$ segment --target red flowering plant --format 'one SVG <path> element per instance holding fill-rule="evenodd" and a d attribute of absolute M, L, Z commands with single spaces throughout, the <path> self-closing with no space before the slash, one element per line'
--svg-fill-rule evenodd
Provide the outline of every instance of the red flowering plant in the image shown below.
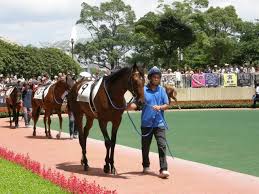
<path fill-rule="evenodd" d="M 72 193 L 81 194 L 89 193 L 90 194 L 114 194 L 118 192 L 114 191 L 108 190 L 105 188 L 100 186 L 94 182 L 95 183 L 90 183 L 85 179 L 81 180 L 72 174 L 69 178 L 67 178 L 61 172 L 50 169 L 52 168 L 47 169 L 41 166 L 42 165 L 38 162 L 34 161 L 30 159 L 29 155 L 15 154 L 15 153 L 4 148 L 0 147 L 0 157 L 4 159 L 15 163 L 22 166 L 26 169 L 38 175 L 47 180 L 48 180 L 64 189 Z"/>

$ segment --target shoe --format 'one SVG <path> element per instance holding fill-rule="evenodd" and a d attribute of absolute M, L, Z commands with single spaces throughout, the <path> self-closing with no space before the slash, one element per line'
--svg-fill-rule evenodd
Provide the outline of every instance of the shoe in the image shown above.
<path fill-rule="evenodd" d="M 165 170 L 161 170 L 163 171 L 160 171 L 159 177 L 162 178 L 166 178 L 170 176 L 170 175 L 169 171 Z"/>
<path fill-rule="evenodd" d="M 144 167 L 143 169 L 143 173 L 150 173 L 151 171 L 152 170 L 148 167 Z"/>
<path fill-rule="evenodd" d="M 74 140 L 75 139 L 78 139 L 78 135 L 73 135 Z"/>
<path fill-rule="evenodd" d="M 73 139 L 73 135 L 70 135 L 70 139 L 72 140 Z"/>

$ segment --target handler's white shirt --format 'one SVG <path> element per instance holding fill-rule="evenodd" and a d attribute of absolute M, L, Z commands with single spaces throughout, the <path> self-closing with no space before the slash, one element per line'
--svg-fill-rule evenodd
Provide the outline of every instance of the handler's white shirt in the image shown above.
<path fill-rule="evenodd" d="M 259 86 L 257 86 L 256 89 L 256 94 L 258 94 L 259 96 Z"/>

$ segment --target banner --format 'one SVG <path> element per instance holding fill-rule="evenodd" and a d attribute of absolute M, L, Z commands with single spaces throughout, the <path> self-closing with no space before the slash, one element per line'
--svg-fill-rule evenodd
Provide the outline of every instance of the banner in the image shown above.
<path fill-rule="evenodd" d="M 236 87 L 237 85 L 237 75 L 233 73 L 228 73 L 230 74 L 224 74 L 224 87 Z"/>
<path fill-rule="evenodd" d="M 162 85 L 168 84 L 171 85 L 176 83 L 176 78 L 175 74 L 171 73 L 172 74 L 162 74 L 162 78 L 161 79 Z"/>
<path fill-rule="evenodd" d="M 219 74 L 210 73 L 206 73 L 205 76 L 205 85 L 208 87 L 215 87 L 219 86 L 220 82 L 220 78 Z"/>
<path fill-rule="evenodd" d="M 204 87 L 205 85 L 205 74 L 193 74 L 192 77 L 192 86 L 193 88 L 197 88 Z"/>
<path fill-rule="evenodd" d="M 239 73 L 237 77 L 238 86 L 242 86 L 240 87 L 247 86 L 251 86 L 252 84 L 252 77 L 250 73 Z"/>

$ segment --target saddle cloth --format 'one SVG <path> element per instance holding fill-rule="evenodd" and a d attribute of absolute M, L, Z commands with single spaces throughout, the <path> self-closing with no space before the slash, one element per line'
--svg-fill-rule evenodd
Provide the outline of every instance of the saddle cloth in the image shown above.
<path fill-rule="evenodd" d="M 5 96 L 8 97 L 10 96 L 14 89 L 14 87 L 11 87 L 6 91 Z"/>
<path fill-rule="evenodd" d="M 91 103 L 91 100 L 93 101 L 98 91 L 103 80 L 103 78 L 100 78 L 97 82 L 95 86 L 94 87 L 93 89 L 92 86 L 94 83 L 94 81 L 90 81 L 83 84 L 79 90 L 78 92 L 77 101 Z M 93 90 L 91 95 L 91 89 Z M 92 98 L 90 99 L 90 94 Z"/>
<path fill-rule="evenodd" d="M 50 86 L 54 85 L 52 84 L 45 86 L 40 86 L 37 88 L 33 98 L 36 99 L 43 100 L 43 98 L 45 98 L 48 93 Z"/>

